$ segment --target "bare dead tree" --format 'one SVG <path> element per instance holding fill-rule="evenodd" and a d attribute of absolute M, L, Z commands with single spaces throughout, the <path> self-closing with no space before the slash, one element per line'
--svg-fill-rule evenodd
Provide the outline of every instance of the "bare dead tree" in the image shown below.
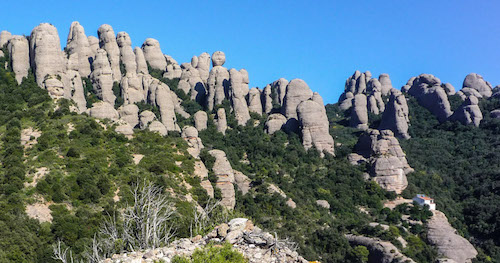
<path fill-rule="evenodd" d="M 193 218 L 191 222 L 190 233 L 192 238 L 194 233 L 196 235 L 200 233 L 208 227 L 210 227 L 215 224 L 217 224 L 219 220 L 216 220 L 214 213 L 217 208 L 222 208 L 220 204 L 222 202 L 219 200 L 214 200 L 210 198 L 204 208 L 200 211 L 197 206 L 193 207 Z"/>

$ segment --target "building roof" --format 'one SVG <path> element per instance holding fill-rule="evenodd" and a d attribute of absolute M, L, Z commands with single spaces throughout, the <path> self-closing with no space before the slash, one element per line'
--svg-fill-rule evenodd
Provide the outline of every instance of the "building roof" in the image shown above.
<path fill-rule="evenodd" d="M 419 198 L 425 200 L 433 200 L 433 198 L 431 198 L 423 194 L 417 194 L 417 198 Z"/>

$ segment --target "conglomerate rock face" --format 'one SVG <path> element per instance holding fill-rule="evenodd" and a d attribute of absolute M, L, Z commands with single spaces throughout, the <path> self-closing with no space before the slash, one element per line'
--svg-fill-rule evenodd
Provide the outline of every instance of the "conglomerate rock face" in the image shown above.
<path fill-rule="evenodd" d="M 113 81 L 120 81 L 121 76 L 120 65 L 120 51 L 117 43 L 116 36 L 113 29 L 110 25 L 104 24 L 99 27 L 98 31 L 99 41 L 99 48 L 106 50 L 112 72 L 112 77 Z"/>
<path fill-rule="evenodd" d="M 443 87 L 440 80 L 436 77 L 432 75 L 428 74 L 422 74 L 414 79 L 408 92 L 412 96 L 416 97 L 419 104 L 426 108 L 437 117 L 440 122 L 444 122 L 446 119 L 454 113 L 451 110 L 450 104 L 448 100 L 448 93 Z"/>
<path fill-rule="evenodd" d="M 27 39 L 23 36 L 14 36 L 8 40 L 8 49 L 10 56 L 10 62 L 18 84 L 21 84 L 23 78 L 28 76 L 29 68 L 30 70 L 29 48 L 29 44 Z"/>
<path fill-rule="evenodd" d="M 235 193 L 233 183 L 235 183 L 235 178 L 233 169 L 231 165 L 227 159 L 225 152 L 220 150 L 210 150 L 209 154 L 213 156 L 215 159 L 212 170 L 217 177 L 216 187 L 221 190 L 222 198 L 221 203 L 225 208 L 230 209 L 234 209 L 235 203 Z"/>
<path fill-rule="evenodd" d="M 297 111 L 304 148 L 308 149 L 314 146 L 319 151 L 323 154 L 325 152 L 334 155 L 334 141 L 332 137 L 329 133 L 329 122 L 325 112 L 323 112 L 324 106 L 312 100 L 302 101 L 298 106 Z"/>
<path fill-rule="evenodd" d="M 480 123 L 483 118 L 482 113 L 478 105 L 479 101 L 477 97 L 470 95 L 464 102 L 455 112 L 451 117 L 450 115 L 450 120 L 458 121 L 465 125 L 471 124 L 479 128 Z"/>
<path fill-rule="evenodd" d="M 387 129 L 392 131 L 398 137 L 405 139 L 411 138 L 408 132 L 409 124 L 409 110 L 405 96 L 401 92 L 394 90 L 390 97 L 385 109 L 382 118 L 379 128 L 381 130 Z"/>

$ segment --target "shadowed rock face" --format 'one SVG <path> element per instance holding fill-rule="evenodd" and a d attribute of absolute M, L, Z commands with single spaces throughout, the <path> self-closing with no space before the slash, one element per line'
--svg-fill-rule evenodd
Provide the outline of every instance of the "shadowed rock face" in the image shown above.
<path fill-rule="evenodd" d="M 468 240 L 458 235 L 456 231 L 449 223 L 444 213 L 433 209 L 433 215 L 428 222 L 428 240 L 437 247 L 439 253 L 447 258 L 451 259 L 458 263 L 462 263 L 471 262 L 476 257 L 477 253 L 476 249 L 472 246 Z"/>
<path fill-rule="evenodd" d="M 281 114 L 277 113 L 276 113 L 269 115 L 265 125 L 266 129 L 266 131 L 268 134 L 272 134 L 276 132 L 277 131 L 281 130 L 284 125 L 285 125 L 287 121 L 286 117 Z"/>
<path fill-rule="evenodd" d="M 298 115 L 303 144 L 306 150 L 314 146 L 322 153 L 325 152 L 334 155 L 334 141 L 329 132 L 329 123 L 326 115 L 323 111 L 325 107 L 311 100 L 309 100 L 300 103 L 297 108 Z"/>
<path fill-rule="evenodd" d="M 113 81 L 120 81 L 121 77 L 120 66 L 120 51 L 116 40 L 116 36 L 111 25 L 104 24 L 99 27 L 98 31 L 99 41 L 99 48 L 106 50 L 109 62 L 112 72 Z"/>
<path fill-rule="evenodd" d="M 480 123 L 483 118 L 482 113 L 478 105 L 479 101 L 475 96 L 471 95 L 465 101 L 455 112 L 450 118 L 450 120 L 458 121 L 465 125 L 471 124 L 479 128 Z"/>
<path fill-rule="evenodd" d="M 390 97 L 389 101 L 386 106 L 379 128 L 381 130 L 389 130 L 393 131 L 396 136 L 401 138 L 408 139 L 411 137 L 408 133 L 409 119 L 409 111 L 406 100 L 405 96 L 399 92 L 394 92 Z"/>
<path fill-rule="evenodd" d="M 489 82 L 485 81 L 481 75 L 474 73 L 470 73 L 472 74 L 467 75 L 463 83 L 463 88 L 470 88 L 475 90 L 484 97 L 491 97 L 492 93 L 492 86 Z"/>
<path fill-rule="evenodd" d="M 249 110 L 247 104 L 245 97 L 245 93 L 248 93 L 248 84 L 244 83 L 244 77 L 237 69 L 232 69 L 229 71 L 230 75 L 230 86 L 231 100 L 236 119 L 239 125 L 245 125 L 250 118 Z"/>
<path fill-rule="evenodd" d="M 249 99 L 248 102 L 248 108 L 250 112 L 252 112 L 262 115 L 263 110 L 262 106 L 261 95 L 261 91 L 257 88 L 251 88 L 248 94 Z"/>
<path fill-rule="evenodd" d="M 77 71 L 81 76 L 86 77 L 90 75 L 91 71 L 90 63 L 89 58 L 95 56 L 90 47 L 89 39 L 86 35 L 83 27 L 79 23 L 75 21 L 71 25 L 67 41 L 66 51 L 68 55 L 70 62 L 67 64 L 74 65 L 71 69 Z"/>
<path fill-rule="evenodd" d="M 234 209 L 235 203 L 235 195 L 233 183 L 235 182 L 234 173 L 230 163 L 227 159 L 225 152 L 218 150 L 210 150 L 209 153 L 211 155 L 216 159 L 212 169 L 214 173 L 217 177 L 216 187 L 221 190 L 222 197 L 221 204 L 228 209 Z"/>
<path fill-rule="evenodd" d="M 448 99 L 446 90 L 442 87 L 441 82 L 438 78 L 432 75 L 428 74 L 421 74 L 414 80 L 408 93 L 416 98 L 420 105 L 426 108 L 434 114 L 440 122 L 446 121 L 448 117 L 452 115 L 451 108 Z"/>
<path fill-rule="evenodd" d="M 350 126 L 360 129 L 364 130 L 368 129 L 368 119 L 367 104 L 367 100 L 366 95 L 362 94 L 358 94 L 354 96 L 353 103 L 353 108 L 351 112 Z"/>
<path fill-rule="evenodd" d="M 212 56 L 213 67 L 209 74 L 207 82 L 208 90 L 207 102 L 207 106 L 209 110 L 213 110 L 214 106 L 222 103 L 222 102 L 226 97 L 226 91 L 228 91 L 229 85 L 229 73 L 227 69 L 222 66 L 225 62 L 225 57 L 224 53 L 220 51 L 216 51 Z"/>
<path fill-rule="evenodd" d="M 28 40 L 23 36 L 13 36 L 8 42 L 8 49 L 10 56 L 10 61 L 12 69 L 15 74 L 16 81 L 21 84 L 23 77 L 27 77 L 30 68 L 29 51 L 29 47 Z"/>

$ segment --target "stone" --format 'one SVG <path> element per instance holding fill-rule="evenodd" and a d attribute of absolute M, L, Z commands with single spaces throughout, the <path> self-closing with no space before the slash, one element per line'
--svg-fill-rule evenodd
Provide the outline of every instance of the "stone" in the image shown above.
<path fill-rule="evenodd" d="M 224 53 L 220 51 L 216 51 L 212 56 L 212 61 L 213 67 L 209 74 L 207 82 L 207 106 L 209 111 L 213 110 L 214 106 L 221 104 L 226 97 L 225 95 L 227 92 L 230 84 L 229 79 L 229 73 L 227 69 L 222 66 L 225 62 L 225 57 Z"/>
<path fill-rule="evenodd" d="M 183 63 L 181 66 L 182 72 L 178 86 L 179 89 L 183 90 L 186 94 L 190 94 L 190 99 L 202 104 L 206 101 L 206 85 L 205 87 L 206 78 L 204 81 L 200 76 L 199 70 L 192 66 L 192 64 L 187 63 Z"/>
<path fill-rule="evenodd" d="M 497 109 L 490 112 L 490 117 L 496 119 L 500 119 L 500 109 Z"/>
<path fill-rule="evenodd" d="M 327 116 L 323 106 L 311 100 L 300 102 L 297 108 L 299 124 L 304 148 L 307 150 L 313 146 L 320 152 L 323 157 L 324 152 L 334 155 L 334 141 L 329 132 L 329 124 Z"/>
<path fill-rule="evenodd" d="M 245 93 L 249 93 L 248 92 L 248 83 L 244 83 L 244 77 L 241 72 L 235 69 L 231 69 L 229 72 L 230 78 L 230 85 L 231 101 L 236 119 L 239 125 L 246 125 L 246 124 L 250 118 L 249 110 L 245 96 Z"/>
<path fill-rule="evenodd" d="M 341 95 L 340 100 L 339 98 L 340 103 L 339 108 L 343 110 L 347 110 L 351 108 L 352 106 L 352 102 L 354 98 L 354 96 L 352 92 L 348 92 L 346 93 Z"/>
<path fill-rule="evenodd" d="M 71 70 L 68 70 L 66 74 L 67 77 L 64 79 L 68 82 L 63 85 L 70 88 L 71 100 L 73 100 L 76 105 L 78 109 L 77 113 L 82 113 L 86 111 L 87 109 L 87 105 L 84 92 L 83 83 L 83 82 L 79 73 L 79 72 Z"/>
<path fill-rule="evenodd" d="M 277 131 L 281 130 L 281 128 L 285 125 L 287 121 L 286 117 L 281 114 L 277 113 L 272 113 L 274 114 L 269 115 L 265 124 L 266 133 L 269 134 L 273 134 Z"/>
<path fill-rule="evenodd" d="M 30 62 L 31 66 L 34 71 L 36 80 L 38 85 L 43 88 L 46 86 L 44 83 L 46 79 L 51 78 L 49 77 L 60 79 L 64 77 L 66 66 L 65 56 L 61 49 L 59 36 L 57 30 L 53 25 L 46 23 L 42 23 L 33 29 L 30 36 Z M 63 97 L 53 94 L 50 95 L 54 97 Z"/>
<path fill-rule="evenodd" d="M 142 129 L 148 128 L 147 127 L 148 125 L 156 119 L 156 115 L 152 112 L 148 110 L 145 110 L 139 114 L 139 119 L 140 119 L 139 123 L 139 127 Z"/>
<path fill-rule="evenodd" d="M 287 117 L 287 119 L 297 119 L 297 106 L 303 101 L 311 99 L 313 95 L 313 93 L 307 84 L 303 80 L 299 79 L 293 79 L 288 83 L 286 90 L 286 96 L 285 94 L 282 110 L 283 115 Z"/>
<path fill-rule="evenodd" d="M 454 113 L 449 119 L 453 121 L 458 121 L 465 125 L 473 124 L 474 126 L 479 127 L 480 123 L 483 118 L 482 113 L 478 105 L 479 101 L 475 96 L 471 95 L 465 101 Z"/>
<path fill-rule="evenodd" d="M 208 116 L 207 115 L 205 111 L 202 111 L 200 110 L 193 115 L 193 117 L 195 124 L 196 129 L 199 131 L 205 130 L 207 127 Z"/>
<path fill-rule="evenodd" d="M 27 39 L 23 36 L 14 36 L 8 41 L 8 45 L 7 47 L 9 52 L 12 69 L 15 74 L 16 81 L 21 84 L 23 78 L 28 76 L 29 68 L 30 70 L 29 48 L 29 44 Z"/>
<path fill-rule="evenodd" d="M 382 95 L 387 96 L 393 88 L 392 83 L 388 74 L 384 73 L 379 75 L 379 79 L 378 79 L 381 85 L 381 89 Z"/>
<path fill-rule="evenodd" d="M 132 48 L 132 42 L 130 37 L 128 33 L 124 32 L 119 32 L 117 35 L 117 43 L 119 48 L 120 54 L 120 60 L 121 62 L 124 66 L 125 72 L 121 72 L 127 75 L 131 73 L 135 74 L 136 72 L 137 74 L 137 64 L 135 54 Z"/>
<path fill-rule="evenodd" d="M 98 49 L 95 59 L 93 63 L 93 70 L 90 76 L 91 82 L 92 80 L 94 90 L 98 98 L 111 105 L 114 105 L 116 97 L 113 92 L 113 72 L 110 66 L 106 50 L 102 49 Z"/>
<path fill-rule="evenodd" d="M 128 138 L 131 139 L 134 133 L 133 128 L 130 124 L 126 123 L 118 125 L 115 129 L 116 132 L 124 135 Z"/>
<path fill-rule="evenodd" d="M 403 165 L 398 157 L 394 156 L 381 156 L 373 160 L 371 164 L 371 173 L 377 175 L 374 179 L 375 182 L 388 191 L 393 191 L 397 193 L 401 193 L 408 185 L 407 179 L 405 175 Z"/>
<path fill-rule="evenodd" d="M 143 80 L 142 75 L 136 75 L 135 70 L 123 76 L 120 82 L 121 92 L 123 98 L 124 104 L 133 104 L 138 102 L 145 101 L 145 92 L 143 89 Z"/>
<path fill-rule="evenodd" d="M 272 94 L 272 90 L 271 85 L 268 84 L 264 89 L 262 95 L 262 104 L 263 112 L 267 114 L 268 114 L 272 111 L 273 107 Z M 314 94 L 313 97 L 314 99 Z"/>
<path fill-rule="evenodd" d="M 463 83 L 463 88 L 467 87 L 473 89 L 477 91 L 484 97 L 491 97 L 492 93 L 492 86 L 489 82 L 485 81 L 481 75 L 474 73 L 469 73 L 471 74 L 467 75 Z"/>
<path fill-rule="evenodd" d="M 122 106 L 118 110 L 118 114 L 119 112 L 120 119 L 128 123 L 132 128 L 136 127 L 139 123 L 139 115 L 138 117 L 139 110 L 138 106 L 134 104 L 130 104 Z"/>
<path fill-rule="evenodd" d="M 358 94 L 354 96 L 353 103 L 353 108 L 351 112 L 350 125 L 352 127 L 363 130 L 367 130 L 368 128 L 368 119 L 367 102 L 367 98 L 365 94 Z"/>
<path fill-rule="evenodd" d="M 141 48 L 135 46 L 134 51 L 136 61 L 137 69 L 136 73 L 141 74 L 149 74 L 149 70 L 148 69 L 146 60 L 143 52 Z"/>
<path fill-rule="evenodd" d="M 204 82 L 205 83 L 207 82 L 209 75 L 210 67 L 210 63 L 211 59 L 209 54 L 205 52 L 196 58 L 198 59 L 196 66 L 195 66 L 199 73 L 200 77 Z"/>
<path fill-rule="evenodd" d="M 97 37 L 93 36 L 88 36 L 87 38 L 89 43 L 89 47 L 92 55 L 92 61 L 93 59 L 97 53 L 97 51 L 99 48 L 99 39 Z"/>
<path fill-rule="evenodd" d="M 285 79 L 284 78 L 280 78 L 271 84 L 271 88 L 276 91 L 277 95 L 277 103 L 282 106 L 284 102 L 284 98 L 286 94 L 286 89 L 289 82 Z"/>
<path fill-rule="evenodd" d="M 71 60 L 75 60 L 76 67 L 71 69 L 78 71 L 81 76 L 86 77 L 90 76 L 91 70 L 91 64 L 88 58 L 91 58 L 96 54 L 91 51 L 89 40 L 85 33 L 84 28 L 76 20 L 71 24 L 67 40 L 67 44 L 65 50 L 70 61 Z M 71 62 L 68 64 L 72 64 Z"/>
<path fill-rule="evenodd" d="M 175 113 L 175 107 L 172 102 L 172 98 L 170 90 L 168 86 L 162 82 L 156 81 L 155 85 L 157 86 L 155 93 L 155 97 L 156 105 L 159 107 L 161 119 L 162 124 L 166 127 L 167 131 L 180 131 L 180 129 L 176 122 L 177 121 Z"/>
<path fill-rule="evenodd" d="M 4 30 L 0 32 L 0 48 L 1 48 L 6 44 L 7 44 L 10 39 L 12 38 L 12 34 L 9 32 Z"/>
<path fill-rule="evenodd" d="M 151 122 L 148 126 L 148 130 L 159 133 L 162 136 L 164 136 L 168 134 L 168 131 L 166 127 L 160 122 L 155 120 L 156 121 Z"/>
<path fill-rule="evenodd" d="M 401 253 L 398 248 L 388 241 L 384 241 L 380 239 L 376 238 L 360 236 L 352 235 L 345 235 L 350 244 L 356 245 L 360 245 L 364 246 L 369 250 L 370 254 L 370 262 L 378 262 L 383 263 L 400 262 L 415 263 L 415 261 Z"/>
<path fill-rule="evenodd" d="M 381 122 L 379 126 L 379 130 L 389 130 L 393 131 L 396 136 L 402 138 L 407 139 L 411 138 L 408 132 L 409 122 L 409 110 L 406 99 L 404 95 L 400 93 L 393 93 L 390 97 L 383 114 Z"/>
<path fill-rule="evenodd" d="M 176 63 L 169 63 L 169 56 L 165 55 L 164 57 L 165 57 L 167 61 L 167 65 L 165 73 L 163 75 L 164 78 L 169 79 L 173 79 L 180 78 L 182 74 L 182 68 Z"/>
<path fill-rule="evenodd" d="M 147 62 L 151 67 L 151 68 L 160 70 L 165 71 L 167 66 L 167 62 L 161 50 L 159 41 L 158 40 L 151 38 L 147 38 L 144 43 L 143 42 L 142 48 L 144 55 L 145 58 Z"/>
<path fill-rule="evenodd" d="M 226 208 L 231 210 L 234 209 L 235 203 L 235 195 L 233 183 L 235 182 L 234 176 L 234 172 L 231 165 L 227 159 L 225 152 L 218 150 L 210 150 L 209 154 L 213 156 L 215 159 L 212 170 L 217 178 L 216 187 L 220 189 L 222 196 L 221 205 Z"/>
<path fill-rule="evenodd" d="M 439 254 L 444 256 L 458 263 L 462 263 L 471 262 L 478 254 L 476 250 L 468 240 L 459 235 L 455 229 L 450 224 L 444 213 L 437 210 L 433 210 L 433 215 L 428 222 L 428 226 L 427 237 L 431 244 L 436 246 Z"/>
<path fill-rule="evenodd" d="M 296 208 L 296 204 L 290 197 L 286 202 L 287 206 L 291 207 L 290 208 L 294 209 Z"/>
<path fill-rule="evenodd" d="M 217 118 L 216 123 L 217 131 L 220 132 L 225 135 L 226 130 L 227 128 L 227 124 L 226 113 L 224 108 L 219 108 L 217 111 Z"/>
<path fill-rule="evenodd" d="M 122 75 L 120 69 L 120 51 L 117 43 L 116 36 L 111 25 L 103 24 L 98 28 L 99 46 L 100 48 L 105 50 L 108 58 L 112 73 L 112 77 L 113 81 L 120 81 Z"/>
<path fill-rule="evenodd" d="M 452 84 L 448 83 L 444 83 L 446 84 L 442 84 L 442 86 L 448 96 L 454 95 L 456 93 L 455 90 L 455 89 Z"/>
<path fill-rule="evenodd" d="M 318 206 L 328 209 L 330 209 L 330 203 L 329 205 L 328 201 L 324 200 L 317 200 L 316 203 Z"/>
<path fill-rule="evenodd" d="M 188 146 L 188 153 L 196 159 L 198 159 L 201 151 L 204 147 L 204 146 L 201 140 L 198 136 L 198 131 L 195 127 L 191 126 L 184 126 L 182 130 L 181 137 L 187 142 Z"/>
<path fill-rule="evenodd" d="M 99 119 L 103 119 L 118 120 L 119 116 L 118 112 L 116 111 L 112 105 L 106 102 L 102 101 L 103 102 L 98 102 L 93 104 L 92 108 L 89 109 L 88 112 L 91 117 L 94 117 Z"/>
<path fill-rule="evenodd" d="M 441 81 L 436 77 L 432 75 L 428 74 L 422 74 L 415 78 L 412 85 L 408 92 L 412 96 L 416 97 L 419 104 L 426 108 L 434 114 L 441 123 L 447 120 L 447 118 L 453 114 L 450 104 L 448 100 L 447 93 L 441 85 Z"/>
<path fill-rule="evenodd" d="M 253 112 L 259 114 L 257 115 L 262 115 L 262 108 L 261 95 L 261 91 L 257 88 L 253 87 L 255 88 L 250 89 L 248 96 L 249 97 L 248 102 L 248 108 L 250 112 Z"/>
<path fill-rule="evenodd" d="M 233 170 L 234 175 L 235 179 L 235 182 L 238 187 L 238 188 L 242 193 L 244 195 L 248 193 L 251 187 L 250 188 L 251 181 L 246 175 L 241 172 L 237 171 L 238 170 Z"/>

